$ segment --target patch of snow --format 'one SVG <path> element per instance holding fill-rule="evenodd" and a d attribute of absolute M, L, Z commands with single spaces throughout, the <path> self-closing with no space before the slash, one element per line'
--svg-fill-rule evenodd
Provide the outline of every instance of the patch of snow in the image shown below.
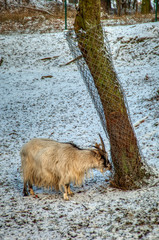
<path fill-rule="evenodd" d="M 155 240 L 159 238 L 159 218 L 158 213 L 159 185 L 135 191 L 125 192 L 111 188 L 105 181 L 109 174 L 102 175 L 98 171 L 94 171 L 94 178 L 86 179 L 84 186 L 78 187 L 72 186 L 75 195 L 66 203 L 62 198 L 62 194 L 54 191 L 36 188 L 35 192 L 39 195 L 38 199 L 22 196 L 23 183 L 20 174 L 20 163 L 19 150 L 24 143 L 34 137 L 48 137 L 61 141 L 72 141 L 82 147 L 88 147 L 99 141 L 98 133 L 100 132 L 105 141 L 108 152 L 109 144 L 105 136 L 98 116 L 75 63 L 65 66 L 60 66 L 70 61 L 72 57 L 63 32 L 46 34 L 28 34 L 0 35 L 0 55 L 3 62 L 0 67 L 0 127 L 1 156 L 0 165 L 0 202 L 1 206 L 0 219 L 0 238 L 5 240 L 10 239 L 107 239 L 148 239 Z M 147 164 L 159 167 L 159 114 L 158 110 L 159 104 L 158 97 L 159 83 L 158 79 L 159 73 L 159 22 L 129 26 L 106 27 L 111 49 L 113 53 L 114 64 L 120 80 L 123 86 L 127 99 L 133 124 L 143 118 L 149 116 L 135 130 L 138 139 Z"/>

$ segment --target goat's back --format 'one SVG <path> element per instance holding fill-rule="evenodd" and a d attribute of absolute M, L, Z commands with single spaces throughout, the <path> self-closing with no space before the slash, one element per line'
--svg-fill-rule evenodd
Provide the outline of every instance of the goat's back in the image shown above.
<path fill-rule="evenodd" d="M 56 189 L 59 189 L 59 182 L 61 178 L 63 178 L 68 169 L 71 164 L 70 159 L 72 159 L 74 153 L 75 152 L 71 150 L 74 148 L 71 144 L 64 143 L 60 143 L 53 140 L 47 139 L 32 139 L 22 147 L 21 151 L 20 151 L 22 167 L 24 181 L 29 181 L 33 184 L 40 186 L 52 186 Z"/>

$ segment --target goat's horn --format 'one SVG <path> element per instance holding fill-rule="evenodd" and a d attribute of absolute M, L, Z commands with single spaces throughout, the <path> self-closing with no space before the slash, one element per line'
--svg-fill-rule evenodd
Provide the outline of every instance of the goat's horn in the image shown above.
<path fill-rule="evenodd" d="M 96 143 L 95 144 L 95 148 L 100 149 L 100 144 Z"/>
<path fill-rule="evenodd" d="M 99 135 L 101 142 L 102 146 L 102 150 L 106 152 L 106 151 L 105 147 L 104 142 L 100 134 Z"/>

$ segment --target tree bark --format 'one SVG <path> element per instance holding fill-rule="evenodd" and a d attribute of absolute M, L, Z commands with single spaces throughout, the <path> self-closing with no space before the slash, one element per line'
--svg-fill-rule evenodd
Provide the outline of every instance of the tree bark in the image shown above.
<path fill-rule="evenodd" d="M 4 0 L 4 6 L 7 11 L 8 7 L 7 0 Z"/>
<path fill-rule="evenodd" d="M 117 8 L 117 15 L 120 16 L 121 16 L 121 8 L 122 4 L 121 6 L 121 0 L 116 0 Z"/>
<path fill-rule="evenodd" d="M 109 137 L 111 148 L 111 155 L 115 171 L 114 180 L 110 183 L 114 186 L 124 189 L 131 189 L 139 187 L 139 182 L 141 182 L 145 174 L 145 170 L 142 163 L 136 137 L 130 121 L 124 99 L 124 95 L 120 85 L 110 57 L 108 53 L 108 49 L 104 50 L 105 43 L 104 42 L 103 31 L 100 22 L 100 0 L 79 0 L 79 9 L 76 17 L 74 26 L 78 39 L 78 44 L 80 49 L 92 75 L 100 96 L 103 107 L 106 120 L 106 126 Z"/>
<path fill-rule="evenodd" d="M 151 0 L 142 0 L 141 11 L 142 14 L 146 14 L 150 13 L 150 12 L 152 8 L 150 1 Z"/>
<path fill-rule="evenodd" d="M 133 9 L 137 10 L 136 11 L 137 14 L 138 10 L 138 0 L 134 0 L 133 3 Z"/>
<path fill-rule="evenodd" d="M 106 13 L 109 13 L 109 11 L 111 8 L 111 0 L 101 0 L 101 4 L 103 8 Z"/>

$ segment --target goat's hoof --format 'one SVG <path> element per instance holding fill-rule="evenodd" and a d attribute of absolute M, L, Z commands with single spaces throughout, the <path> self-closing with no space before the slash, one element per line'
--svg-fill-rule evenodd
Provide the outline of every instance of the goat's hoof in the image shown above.
<path fill-rule="evenodd" d="M 34 198 L 38 198 L 40 197 L 36 194 L 34 194 L 33 196 Z"/>
<path fill-rule="evenodd" d="M 68 194 L 72 197 L 74 196 L 74 193 L 72 192 Z"/>
<path fill-rule="evenodd" d="M 29 196 L 28 192 L 24 192 L 23 195 L 24 197 Z"/>
<path fill-rule="evenodd" d="M 36 195 L 33 190 L 34 189 L 30 189 L 30 191 L 29 189 L 30 195 Z"/>
<path fill-rule="evenodd" d="M 68 201 L 69 199 L 67 194 L 65 193 L 63 196 L 65 201 Z"/>

